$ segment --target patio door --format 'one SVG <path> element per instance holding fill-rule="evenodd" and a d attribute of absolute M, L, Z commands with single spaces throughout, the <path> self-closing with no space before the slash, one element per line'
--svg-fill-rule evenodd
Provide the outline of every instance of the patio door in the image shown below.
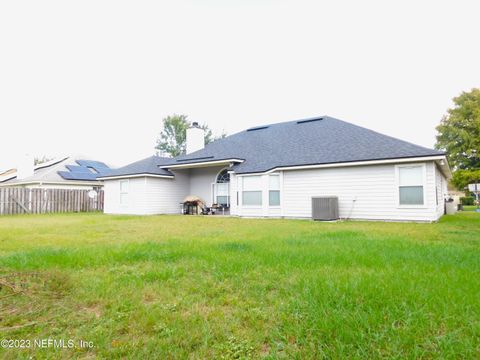
<path fill-rule="evenodd" d="M 227 207 L 229 207 L 230 203 L 229 194 L 229 183 L 218 183 L 216 184 L 215 185 L 215 202 L 220 205 Z"/>
<path fill-rule="evenodd" d="M 227 170 L 225 169 L 218 174 L 216 181 L 212 186 L 213 190 L 212 195 L 213 193 L 213 203 L 220 205 L 224 207 L 230 207 L 230 194 L 229 189 L 230 181 L 230 177 Z"/>

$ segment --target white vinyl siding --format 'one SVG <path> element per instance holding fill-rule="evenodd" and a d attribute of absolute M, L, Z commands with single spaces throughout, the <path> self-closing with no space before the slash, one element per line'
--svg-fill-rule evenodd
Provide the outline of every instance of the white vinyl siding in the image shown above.
<path fill-rule="evenodd" d="M 175 172 L 175 179 L 147 177 L 132 178 L 128 179 L 128 202 L 125 204 L 120 204 L 121 195 L 120 197 L 121 183 L 126 180 L 105 180 L 104 184 L 105 198 L 104 212 L 112 214 L 134 214 L 138 215 L 161 214 L 181 214 L 180 204 L 189 191 L 189 178 L 186 172 Z"/>
<path fill-rule="evenodd" d="M 181 214 L 181 203 L 186 196 L 189 195 L 189 179 L 188 172 L 182 171 L 175 171 L 175 179 L 146 178 L 146 188 L 145 186 L 146 199 L 144 207 L 144 214 Z"/>
<path fill-rule="evenodd" d="M 230 190 L 229 188 L 230 194 L 230 214 L 235 215 L 237 214 L 238 207 L 239 201 L 239 197 L 240 195 L 238 191 L 238 183 L 239 179 L 238 178 L 235 174 L 231 173 L 230 174 Z"/>
<path fill-rule="evenodd" d="M 212 184 L 216 183 L 217 176 L 222 169 L 224 169 L 224 166 L 216 166 L 212 167 L 208 167 L 186 170 L 186 173 L 189 174 L 189 189 L 187 189 L 185 196 L 190 195 L 197 196 L 204 200 L 207 206 L 211 206 L 214 201 L 213 196 L 213 188 Z"/>
<path fill-rule="evenodd" d="M 408 165 L 420 165 L 424 168 L 423 183 L 424 205 L 399 205 L 399 184 L 398 165 L 392 164 L 367 165 L 346 167 L 279 171 L 271 174 L 251 175 L 239 175 L 231 174 L 230 189 L 230 214 L 248 217 L 276 217 L 311 218 L 311 197 L 316 196 L 337 196 L 339 201 L 339 214 L 341 218 L 380 220 L 421 221 L 435 221 L 443 214 L 443 196 L 446 192 L 447 181 L 443 175 L 436 167 L 433 161 L 416 163 Z M 129 178 L 128 195 L 128 206 L 120 206 L 120 180 L 104 180 L 105 195 L 105 212 L 123 214 L 179 214 L 181 201 L 188 195 L 196 195 L 204 198 L 209 204 L 213 199 L 212 186 L 221 167 L 174 171 L 175 179 L 148 178 Z M 279 206 L 270 206 L 270 191 L 280 191 Z M 261 195 L 248 195 L 244 204 L 244 192 L 254 191 Z M 279 173 L 279 178 L 271 177 Z M 259 205 L 248 205 L 252 202 Z"/>
<path fill-rule="evenodd" d="M 128 191 L 129 185 L 129 180 L 121 180 L 119 181 L 120 191 L 120 197 L 119 201 L 120 205 L 124 206 L 128 206 L 128 195 L 129 189 Z"/>
<path fill-rule="evenodd" d="M 104 181 L 104 212 L 112 214 L 145 214 L 145 203 L 146 199 L 145 194 L 145 178 L 132 178 L 128 180 L 128 204 L 120 204 L 120 182 L 126 180 L 108 180 Z"/>
<path fill-rule="evenodd" d="M 423 207 L 413 207 L 403 208 L 398 206 L 398 190 L 395 165 L 378 165 L 306 170 L 283 171 L 282 209 L 284 217 L 311 218 L 311 196 L 337 196 L 339 200 L 339 214 L 341 218 L 384 220 L 434 221 L 438 218 L 436 213 L 434 163 L 429 161 L 425 166 L 425 203 Z"/>
<path fill-rule="evenodd" d="M 443 174 L 436 165 L 435 167 L 436 191 L 436 208 L 437 218 L 440 218 L 444 213 L 445 205 L 444 200 L 448 190 L 447 187 L 448 182 Z"/>

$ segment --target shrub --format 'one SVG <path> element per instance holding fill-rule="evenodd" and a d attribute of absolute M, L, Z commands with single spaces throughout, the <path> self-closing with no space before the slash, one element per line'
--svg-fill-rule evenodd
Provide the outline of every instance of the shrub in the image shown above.
<path fill-rule="evenodd" d="M 461 197 L 460 199 L 460 203 L 463 205 L 474 205 L 474 198 L 472 197 Z"/>

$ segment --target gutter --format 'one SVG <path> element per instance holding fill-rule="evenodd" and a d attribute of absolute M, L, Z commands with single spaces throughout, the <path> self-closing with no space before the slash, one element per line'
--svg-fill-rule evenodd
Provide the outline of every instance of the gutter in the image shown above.
<path fill-rule="evenodd" d="M 28 181 L 24 182 L 4 183 L 0 183 L 0 187 L 13 187 L 21 185 L 28 185 L 32 184 L 47 185 L 53 184 L 54 185 L 86 185 L 93 186 L 98 185 L 102 185 L 104 184 L 100 181 L 84 182 L 72 181 L 64 182 L 42 181 Z"/>
<path fill-rule="evenodd" d="M 144 173 L 139 173 L 137 174 L 133 174 L 117 175 L 107 176 L 97 177 L 97 180 L 111 180 L 120 179 L 131 178 L 146 177 L 161 178 L 165 178 L 172 179 L 175 177 L 172 175 L 163 175 Z"/>
<path fill-rule="evenodd" d="M 227 163 L 242 163 L 246 160 L 235 158 L 230 158 L 228 159 L 224 159 L 208 161 L 200 162 L 194 162 L 178 164 L 166 165 L 159 165 L 160 168 L 165 169 L 185 168 L 200 167 L 204 167 L 216 165 L 221 165 Z"/>
<path fill-rule="evenodd" d="M 448 163 L 445 155 L 433 155 L 431 156 L 423 156 L 417 157 L 399 158 L 385 159 L 369 160 L 359 161 L 343 162 L 320 164 L 297 165 L 285 166 L 281 166 L 275 167 L 265 171 L 261 171 L 240 173 L 235 172 L 236 175 L 267 174 L 277 171 L 292 170 L 302 170 L 324 168 L 347 167 L 369 165 L 385 164 L 396 163 L 404 163 L 421 161 L 425 161 L 444 160 L 448 166 Z"/>

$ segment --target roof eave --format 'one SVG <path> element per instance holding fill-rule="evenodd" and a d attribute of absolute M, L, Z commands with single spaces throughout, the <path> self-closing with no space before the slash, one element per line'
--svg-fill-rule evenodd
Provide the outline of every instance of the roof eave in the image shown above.
<path fill-rule="evenodd" d="M 219 165 L 223 165 L 233 163 L 241 163 L 245 161 L 244 159 L 234 158 L 229 158 L 225 159 L 214 160 L 198 162 L 193 162 L 178 164 L 163 165 L 159 165 L 160 168 L 165 169 L 180 169 L 185 168 L 206 167 Z"/>
<path fill-rule="evenodd" d="M 436 163 L 443 174 L 447 180 L 449 180 L 453 177 L 451 169 L 449 165 L 447 156 L 445 155 L 444 159 L 437 160 Z"/>
<path fill-rule="evenodd" d="M 313 169 L 322 168 L 347 167 L 353 166 L 372 165 L 382 164 L 401 163 L 413 162 L 420 161 L 425 161 L 444 160 L 448 164 L 445 154 L 436 154 L 438 155 L 418 156 L 413 156 L 402 158 L 376 159 L 356 161 L 343 162 L 329 163 L 324 163 L 295 165 L 279 166 L 274 167 L 267 170 L 260 171 L 238 172 L 234 170 L 235 173 L 239 175 L 243 175 L 264 173 L 268 174 L 276 171 L 293 170 Z"/>
<path fill-rule="evenodd" d="M 102 185 L 101 181 L 94 180 L 90 181 L 84 180 L 86 181 L 77 181 L 71 180 L 73 181 L 49 181 L 34 180 L 30 181 L 22 181 L 11 183 L 0 183 L 0 187 L 13 187 L 23 185 L 37 184 L 44 185 L 78 185 Z"/>
<path fill-rule="evenodd" d="M 110 180 L 123 179 L 132 178 L 145 177 L 162 178 L 166 178 L 170 179 L 174 178 L 174 175 L 163 175 L 159 174 L 143 173 L 137 173 L 135 174 L 114 175 L 108 176 L 97 177 L 97 180 L 103 180 L 101 181 Z"/>

